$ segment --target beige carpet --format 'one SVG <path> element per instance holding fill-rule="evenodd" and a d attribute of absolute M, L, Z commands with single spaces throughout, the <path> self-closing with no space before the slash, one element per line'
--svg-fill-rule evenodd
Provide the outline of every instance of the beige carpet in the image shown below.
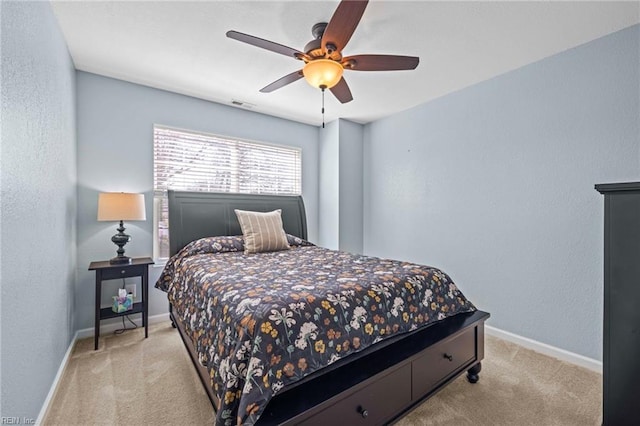
<path fill-rule="evenodd" d="M 118 336 L 106 335 L 100 339 L 100 349 L 93 352 L 93 338 L 78 340 L 43 425 L 201 425 L 213 423 L 212 409 L 180 338 L 168 321 L 150 326 L 149 339 L 145 339 L 142 328 Z M 601 375 L 537 353 L 508 342 L 488 336 L 486 340 L 486 351 L 479 383 L 471 385 L 463 375 L 432 398 L 423 403 L 396 424 L 404 426 L 431 425 L 601 425 Z"/>

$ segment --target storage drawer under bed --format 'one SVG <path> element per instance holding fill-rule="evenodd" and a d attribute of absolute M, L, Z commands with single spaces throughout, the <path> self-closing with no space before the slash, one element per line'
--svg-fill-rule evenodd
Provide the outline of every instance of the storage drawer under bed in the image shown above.
<path fill-rule="evenodd" d="M 407 364 L 396 369 L 332 405 L 312 417 L 307 419 L 301 423 L 307 426 L 316 425 L 320 426 L 335 425 L 356 425 L 360 424 L 373 425 L 381 425 L 391 419 L 397 412 L 410 404 L 411 400 L 411 365 Z"/>
<path fill-rule="evenodd" d="M 425 350 L 422 355 L 412 362 L 412 394 L 414 399 L 420 397 L 428 392 L 468 363 L 474 360 L 476 356 L 475 333 L 475 328 L 472 328 L 451 339 L 433 346 Z"/>
<path fill-rule="evenodd" d="M 381 374 L 380 378 L 328 405 L 318 413 L 295 424 L 310 425 L 381 425 L 396 417 L 398 413 L 408 408 L 428 395 L 472 363 L 476 358 L 476 327 L 468 329 L 452 338 L 436 344 L 425 349 L 410 362 Z"/>

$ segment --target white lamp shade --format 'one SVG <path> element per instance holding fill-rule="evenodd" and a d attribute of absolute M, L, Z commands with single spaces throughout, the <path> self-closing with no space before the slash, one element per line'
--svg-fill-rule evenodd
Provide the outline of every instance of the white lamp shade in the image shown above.
<path fill-rule="evenodd" d="M 146 220 L 145 204 L 144 199 L 144 194 L 126 193 L 99 193 L 98 206 L 97 221 Z"/>

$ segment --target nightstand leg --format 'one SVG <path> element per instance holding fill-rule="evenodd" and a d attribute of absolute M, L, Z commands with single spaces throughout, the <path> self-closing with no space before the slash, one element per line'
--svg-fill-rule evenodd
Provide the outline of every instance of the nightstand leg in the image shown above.
<path fill-rule="evenodd" d="M 145 338 L 149 337 L 148 336 L 148 268 L 146 268 L 142 276 L 142 292 L 143 304 L 142 323 L 145 328 Z"/>
<path fill-rule="evenodd" d="M 101 271 L 96 271 L 95 296 L 95 308 L 94 331 L 94 350 L 98 349 L 99 340 L 100 320 L 100 311 L 101 289 Z"/>

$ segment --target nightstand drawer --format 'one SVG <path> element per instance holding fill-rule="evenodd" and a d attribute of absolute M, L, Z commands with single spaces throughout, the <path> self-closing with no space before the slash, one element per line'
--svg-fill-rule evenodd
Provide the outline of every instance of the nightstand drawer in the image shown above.
<path fill-rule="evenodd" d="M 431 348 L 427 349 L 423 355 L 412 362 L 412 380 L 413 398 L 421 397 L 438 383 L 446 379 L 457 371 L 462 367 L 475 359 L 475 327 L 466 331 L 450 340 L 437 344 Z"/>
<path fill-rule="evenodd" d="M 141 276 L 145 271 L 148 267 L 148 265 L 124 265 L 106 269 L 102 269 L 101 274 L 102 280 L 108 280 L 122 278 L 132 277 L 137 276 Z"/>

